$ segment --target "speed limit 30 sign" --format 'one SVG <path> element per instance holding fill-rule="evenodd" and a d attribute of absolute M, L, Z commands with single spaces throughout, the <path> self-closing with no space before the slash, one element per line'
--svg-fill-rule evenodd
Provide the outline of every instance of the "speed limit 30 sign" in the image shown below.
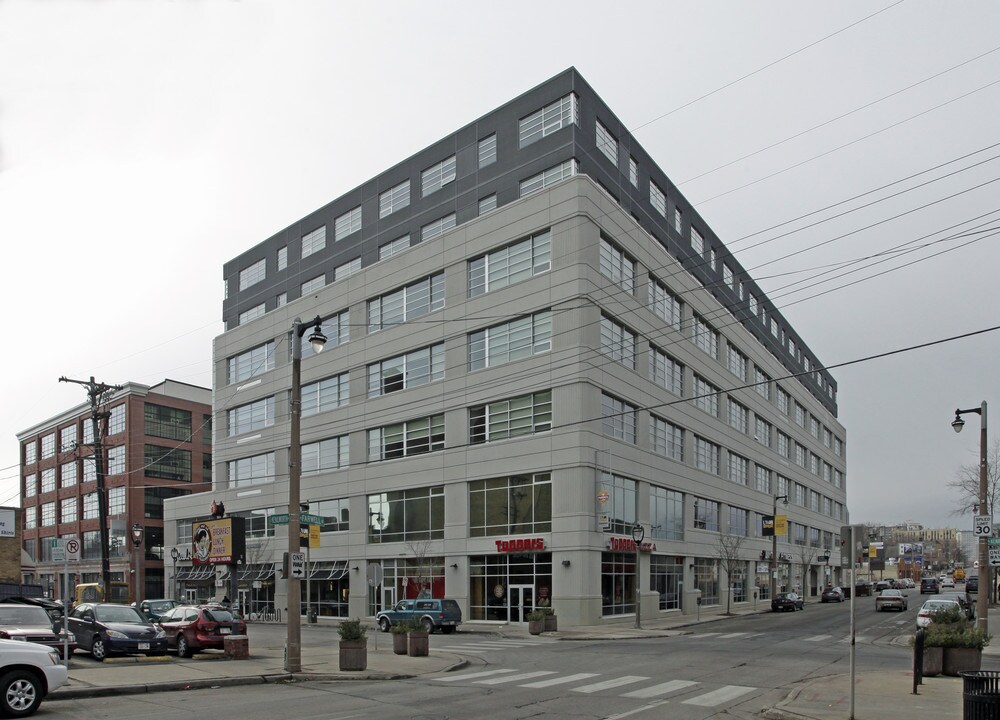
<path fill-rule="evenodd" d="M 974 535 L 977 537 L 990 537 L 992 534 L 992 516 L 974 516 Z"/>

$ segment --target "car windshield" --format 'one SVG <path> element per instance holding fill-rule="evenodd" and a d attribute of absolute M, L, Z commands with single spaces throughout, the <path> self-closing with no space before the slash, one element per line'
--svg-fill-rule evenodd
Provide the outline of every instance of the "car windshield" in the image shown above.
<path fill-rule="evenodd" d="M 0 608 L 0 624 L 7 625 L 47 625 L 51 622 L 48 615 L 42 608 L 24 607 L 13 607 L 5 606 Z"/>
<path fill-rule="evenodd" d="M 162 601 L 154 601 L 149 603 L 149 609 L 154 612 L 164 612 L 172 608 L 174 605 L 173 601 L 167 600 Z"/>
<path fill-rule="evenodd" d="M 881 593 L 883 597 L 898 597 L 903 594 L 898 590 L 885 590 Z"/>
<path fill-rule="evenodd" d="M 950 602 L 936 601 L 925 603 L 922 611 L 929 612 L 933 612 L 939 610 L 944 610 L 959 604 L 955 602 Z"/>
<path fill-rule="evenodd" d="M 218 622 L 231 622 L 235 619 L 230 611 L 223 609 L 215 608 L 217 609 L 205 610 L 205 616 L 207 620 Z"/>
<path fill-rule="evenodd" d="M 113 622 L 146 624 L 146 619 L 138 613 L 135 608 L 124 606 L 97 606 L 95 609 L 95 617 L 102 622 Z"/>

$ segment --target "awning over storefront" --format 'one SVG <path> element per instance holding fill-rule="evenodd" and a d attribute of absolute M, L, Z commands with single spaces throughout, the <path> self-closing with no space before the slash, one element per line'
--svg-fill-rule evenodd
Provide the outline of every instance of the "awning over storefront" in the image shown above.
<path fill-rule="evenodd" d="M 176 578 L 177 581 L 202 581 L 214 578 L 215 572 L 213 566 L 193 566 L 191 567 L 184 567 L 178 570 Z"/>
<path fill-rule="evenodd" d="M 346 561 L 323 562 L 318 561 L 312 564 L 312 568 L 309 577 L 310 580 L 341 580 L 347 573 L 348 569 Z"/>

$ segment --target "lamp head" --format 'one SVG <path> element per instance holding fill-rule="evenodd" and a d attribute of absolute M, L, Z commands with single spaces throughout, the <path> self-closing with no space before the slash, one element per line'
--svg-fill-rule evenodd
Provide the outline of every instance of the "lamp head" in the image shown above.
<path fill-rule="evenodd" d="M 644 529 L 642 525 L 637 523 L 632 528 L 632 537 L 634 541 L 637 545 L 642 543 L 644 536 Z"/>
<path fill-rule="evenodd" d="M 170 555 L 174 562 L 176 562 L 179 558 L 180 554 L 179 550 L 175 547 L 174 546 L 171 550 Z"/>
<path fill-rule="evenodd" d="M 319 354 L 323 349 L 327 341 L 326 337 L 322 332 L 322 320 L 318 315 L 314 321 L 314 327 L 313 332 L 309 335 L 308 340 L 310 343 L 315 354 Z"/>
<path fill-rule="evenodd" d="M 960 411 L 956 410 L 955 418 L 951 424 L 953 430 L 957 433 L 961 432 L 963 428 L 965 423 L 963 419 L 961 418 Z"/>

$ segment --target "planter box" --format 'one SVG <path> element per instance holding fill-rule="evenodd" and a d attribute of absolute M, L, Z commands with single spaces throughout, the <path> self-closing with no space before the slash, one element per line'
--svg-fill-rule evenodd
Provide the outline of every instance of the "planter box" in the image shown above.
<path fill-rule="evenodd" d="M 426 657 L 429 653 L 429 634 L 423 631 L 415 632 L 412 631 L 407 634 L 407 655 L 413 657 Z"/>
<path fill-rule="evenodd" d="M 545 616 L 544 623 L 544 632 L 557 632 L 557 616 L 554 614 L 550 614 Z"/>
<path fill-rule="evenodd" d="M 944 647 L 924 647 L 923 652 L 923 662 L 922 675 L 925 677 L 933 677 L 941 674 L 943 670 Z"/>
<path fill-rule="evenodd" d="M 529 634 L 534 635 L 540 635 L 544 630 L 545 620 L 528 620 L 528 630 Z"/>
<path fill-rule="evenodd" d="M 341 640 L 339 643 L 339 667 L 341 671 L 364 671 L 367 667 L 367 642 L 364 638 L 360 640 Z"/>
<path fill-rule="evenodd" d="M 407 655 L 408 651 L 408 639 L 406 633 L 392 633 L 393 645 L 393 652 L 397 655 Z"/>
<path fill-rule="evenodd" d="M 958 676 L 960 672 L 971 671 L 978 671 L 981 667 L 981 661 L 982 651 L 977 648 L 944 648 L 943 669 L 944 674 L 950 676 Z"/>

